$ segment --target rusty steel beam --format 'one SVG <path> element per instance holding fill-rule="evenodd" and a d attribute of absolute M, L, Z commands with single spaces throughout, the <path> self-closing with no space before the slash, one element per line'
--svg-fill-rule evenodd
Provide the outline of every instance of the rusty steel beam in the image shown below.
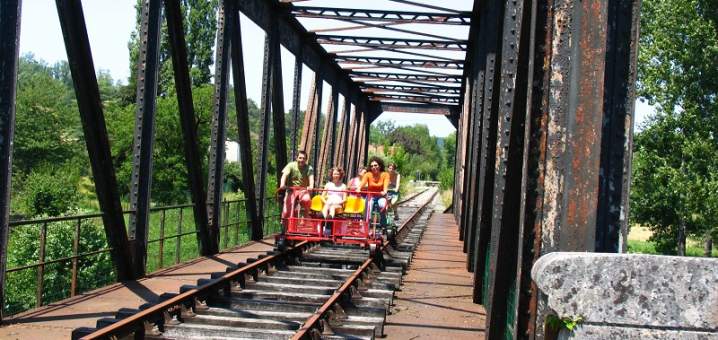
<path fill-rule="evenodd" d="M 306 110 L 305 111 L 302 132 L 299 149 L 305 152 L 310 156 L 314 156 L 315 142 L 315 135 L 316 127 L 319 123 L 320 111 L 320 107 L 322 98 L 323 86 L 323 80 L 315 73 L 314 79 L 310 88 L 310 92 Z M 314 168 L 314 157 L 312 157 L 312 164 Z"/>
<path fill-rule="evenodd" d="M 303 65 L 300 56 L 295 56 L 295 62 L 293 82 L 292 103 L 292 116 L 291 139 L 291 158 L 292 160 L 296 159 L 298 144 L 297 136 L 299 127 L 299 117 L 301 93 L 301 89 Z"/>
<path fill-rule="evenodd" d="M 325 182 L 327 175 L 327 170 L 333 166 L 332 157 L 333 157 L 332 152 L 335 128 L 338 99 L 338 93 L 333 88 L 327 104 L 327 110 L 322 130 L 321 144 L 317 144 L 317 148 L 319 152 L 319 156 L 315 170 L 315 179 L 316 187 L 322 187 Z"/>
<path fill-rule="evenodd" d="M 282 70 L 280 45 L 277 39 L 273 39 L 274 42 L 272 46 L 273 56 L 273 67 L 271 75 L 272 87 L 272 107 L 273 127 L 275 151 L 275 155 L 277 183 L 280 183 L 281 175 L 281 170 L 287 163 L 286 128 L 284 102 Z"/>
<path fill-rule="evenodd" d="M 387 101 L 396 100 L 413 102 L 422 103 L 427 103 L 452 105 L 457 105 L 459 102 L 458 98 L 449 97 L 429 96 L 421 96 L 401 95 L 385 93 L 367 92 L 370 96 L 370 100 L 376 101 L 380 101 L 387 100 Z"/>
<path fill-rule="evenodd" d="M 522 215 L 516 213 L 515 207 L 522 207 L 524 174 L 523 168 L 526 115 L 526 109 L 528 100 L 527 93 L 529 85 L 528 70 L 532 0 L 507 1 L 504 10 L 501 56 L 501 74 L 497 124 L 496 165 L 494 169 L 493 210 L 491 224 L 488 282 L 486 332 L 489 338 L 511 338 L 519 336 L 514 325 L 518 311 L 518 285 L 516 285 L 519 241 L 522 230 Z M 510 325 L 507 320 L 514 320 Z"/>
<path fill-rule="evenodd" d="M 199 151 L 199 144 L 195 124 L 196 120 L 192 96 L 191 82 L 187 57 L 187 47 L 184 34 L 182 13 L 179 0 L 165 0 L 164 2 L 175 82 L 184 146 L 185 159 L 188 175 L 188 182 L 192 199 L 195 223 L 199 232 L 198 236 L 200 243 L 200 253 L 205 256 L 217 253 L 219 245 L 212 241 L 216 239 L 209 228 L 207 217 L 206 197 L 202 177 L 202 164 Z"/>
<path fill-rule="evenodd" d="M 441 87 L 419 86 L 396 85 L 386 84 L 361 83 L 362 89 L 367 90 L 381 90 L 399 92 L 403 92 L 421 94 L 433 94 L 456 95 L 460 95 L 460 87 Z"/>
<path fill-rule="evenodd" d="M 462 81 L 460 75 L 435 75 L 419 74 L 378 72 L 377 72 L 351 72 L 351 76 L 354 78 L 363 78 L 378 79 L 388 81 L 417 81 L 434 82 L 456 84 L 460 84 Z"/>
<path fill-rule="evenodd" d="M 265 198 L 267 189 L 266 186 L 267 182 L 268 172 L 270 133 L 270 122 L 272 110 L 271 106 L 272 86 L 272 72 L 275 55 L 272 46 L 276 37 L 276 31 L 272 28 L 265 34 L 261 95 L 258 148 L 259 150 L 259 157 L 256 172 L 258 187 L 257 202 L 258 216 L 261 220 L 261 225 L 264 226 L 264 214 L 266 202 Z"/>
<path fill-rule="evenodd" d="M 501 41 L 503 6 L 501 0 L 493 0 L 483 4 L 480 34 L 486 38 L 478 44 L 481 48 L 477 67 L 483 69 L 481 89 L 477 85 L 477 90 L 481 91 L 481 102 L 476 104 L 476 108 L 481 110 L 482 114 L 480 142 L 476 141 L 478 156 L 478 169 L 471 175 L 477 181 L 475 189 L 477 195 L 475 204 L 470 212 L 472 223 L 470 223 L 469 242 L 470 247 L 469 255 L 474 271 L 474 301 L 480 303 L 486 303 L 487 283 L 484 279 L 484 273 L 487 269 L 487 261 L 490 250 L 490 225 L 492 216 L 494 169 L 496 156 L 495 149 L 497 134 L 499 95 Z"/>
<path fill-rule="evenodd" d="M 137 64 L 137 78 L 135 123 L 133 147 L 132 170 L 130 189 L 130 211 L 128 232 L 133 254 L 133 270 L 136 276 L 140 277 L 146 275 L 146 264 L 149 229 L 152 174 L 153 161 L 152 156 L 154 140 L 154 131 L 158 75 L 161 17 L 161 1 L 155 0 L 144 0 L 142 6 L 139 60 Z"/>
<path fill-rule="evenodd" d="M 241 27 L 238 13 L 233 0 L 224 0 L 225 6 L 225 18 L 230 34 L 231 40 L 230 44 L 231 50 L 231 67 L 233 75 L 234 93 L 237 116 L 238 139 L 240 148 L 242 175 L 243 188 L 246 201 L 245 205 L 246 213 L 250 227 L 250 239 L 255 240 L 261 240 L 263 236 L 262 226 L 258 215 L 257 206 L 256 193 L 254 181 L 254 172 L 249 124 L 249 111 L 247 101 L 241 34 Z"/>
<path fill-rule="evenodd" d="M 465 12 L 455 13 L 397 11 L 366 9 L 340 8 L 328 7 L 315 7 L 293 6 L 291 13 L 298 17 L 304 17 L 341 20 L 339 19 L 355 19 L 363 21 L 386 21 L 394 23 L 409 23 L 432 24 L 455 25 L 469 25 L 471 21 L 470 14 Z"/>
<path fill-rule="evenodd" d="M 108 243 L 112 249 L 111 254 L 119 280 L 126 280 L 135 278 L 131 265 L 131 255 L 115 173 L 112 163 L 111 153 L 101 101 L 84 16 L 80 2 L 67 0 L 57 0 L 56 4 L 64 39 L 78 107 L 80 114 L 99 204 L 103 215 L 103 223 Z"/>
<path fill-rule="evenodd" d="M 464 65 L 464 60 L 458 60 L 426 59 L 416 59 L 394 58 L 382 57 L 342 55 L 338 55 L 333 58 L 338 63 L 352 64 L 369 65 L 383 66 L 387 67 L 398 66 L 422 68 L 460 69 L 462 69 Z"/>
<path fill-rule="evenodd" d="M 436 10 L 451 13 L 456 13 L 458 14 L 463 12 L 453 9 L 445 7 L 441 7 L 439 6 L 426 4 L 421 2 L 406 0 L 387 0 L 392 2 L 406 4 L 418 7 Z M 294 0 L 297 1 L 304 1 L 302 0 Z M 287 1 L 291 1 L 293 0 L 289 0 Z"/>
<path fill-rule="evenodd" d="M 9 219 L 11 192 L 13 142 L 14 137 L 16 89 L 19 53 L 21 4 L 21 0 L 0 1 L 0 301 L 5 301 L 5 286 L 7 251 L 9 228 Z M 3 318 L 3 313 L 0 309 L 0 322 Z"/>
<path fill-rule="evenodd" d="M 311 37 L 313 37 L 290 12 L 291 6 L 287 4 L 283 4 L 276 0 L 245 0 L 236 2 L 241 12 L 265 31 L 269 31 L 272 26 L 276 26 L 280 43 L 290 52 L 296 56 L 300 56 L 302 62 L 329 83 L 336 87 L 341 95 L 348 97 L 353 102 L 366 102 L 367 98 L 338 65 L 332 59 L 330 54 Z M 274 21 L 273 16 L 279 20 Z"/>
<path fill-rule="evenodd" d="M 433 114 L 444 115 L 451 115 L 458 110 L 457 106 L 448 105 L 426 104 L 395 103 L 391 102 L 380 102 L 379 104 L 382 112 L 419 113 Z"/>
<path fill-rule="evenodd" d="M 606 61 L 606 74 L 604 96 L 604 121 L 602 134 L 600 183 L 596 237 L 596 252 L 625 252 L 627 246 L 629 195 L 631 171 L 631 158 L 633 139 L 635 87 L 637 72 L 636 66 L 638 37 L 639 31 L 640 1 L 619 1 L 611 0 L 608 5 L 608 43 Z"/>
<path fill-rule="evenodd" d="M 463 40 L 432 40 L 410 39 L 405 39 L 378 37 L 345 36 L 337 35 L 316 35 L 316 40 L 319 44 L 336 45 L 358 46 L 362 47 L 402 49 L 430 49 L 448 51 L 465 51 L 467 42 Z"/>
<path fill-rule="evenodd" d="M 337 150 L 337 156 L 336 158 L 341 165 L 347 175 L 347 178 L 349 178 L 349 167 L 348 152 L 350 121 L 352 106 L 348 99 L 344 98 L 342 113 L 342 120 L 341 129 L 339 143 L 339 147 Z"/>
<path fill-rule="evenodd" d="M 222 217 L 222 211 L 221 207 L 224 179 L 225 144 L 226 136 L 227 104 L 228 79 L 229 75 L 229 51 L 232 33 L 228 32 L 225 18 L 227 2 L 222 2 L 218 11 L 215 66 L 214 85 L 215 95 L 211 131 L 208 170 L 207 208 L 208 218 L 208 226 L 215 238 L 211 242 L 219 244 L 219 240 Z"/>

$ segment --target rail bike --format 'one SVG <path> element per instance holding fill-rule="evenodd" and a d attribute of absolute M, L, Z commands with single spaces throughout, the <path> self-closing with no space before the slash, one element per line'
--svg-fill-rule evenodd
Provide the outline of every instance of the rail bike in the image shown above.
<path fill-rule="evenodd" d="M 385 239 L 393 243 L 396 232 L 393 221 L 386 218 L 382 221 L 376 201 L 381 195 L 377 193 L 364 191 L 312 189 L 293 187 L 287 189 L 284 195 L 290 195 L 289 211 L 282 211 L 282 232 L 275 237 L 275 244 L 278 249 L 284 249 L 288 245 L 300 241 L 323 242 L 344 245 L 357 245 L 364 248 L 368 248 L 373 253 L 380 249 Z M 325 192 L 342 193 L 346 194 L 346 198 L 343 204 L 336 211 L 334 218 L 324 217 L 322 213 L 325 204 L 321 197 Z M 309 204 L 302 204 L 300 198 L 306 194 L 310 196 Z"/>

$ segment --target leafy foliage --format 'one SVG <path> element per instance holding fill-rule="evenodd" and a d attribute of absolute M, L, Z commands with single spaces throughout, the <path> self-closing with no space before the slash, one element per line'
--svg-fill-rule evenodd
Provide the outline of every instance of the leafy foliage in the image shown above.
<path fill-rule="evenodd" d="M 649 119 L 635 138 L 631 211 L 633 220 L 650 228 L 658 251 L 672 254 L 685 252 L 685 235 L 696 237 L 715 237 L 718 231 L 718 141 L 715 134 L 718 128 L 718 70 L 715 66 L 718 59 L 718 2 L 705 0 L 649 0 L 642 3 L 638 93 L 657 107 L 657 114 Z"/>

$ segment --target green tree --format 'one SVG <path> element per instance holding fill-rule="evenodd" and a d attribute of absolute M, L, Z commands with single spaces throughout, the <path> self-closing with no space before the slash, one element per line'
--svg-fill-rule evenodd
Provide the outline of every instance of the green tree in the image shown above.
<path fill-rule="evenodd" d="M 212 74 L 210 67 L 213 63 L 215 39 L 216 39 L 218 0 L 182 0 L 181 5 L 183 12 L 183 25 L 185 33 L 192 85 L 197 86 L 210 83 Z M 137 63 L 139 59 L 139 36 L 141 20 L 141 1 L 138 0 L 135 6 L 136 12 L 136 28 L 131 34 L 128 44 L 130 63 L 130 77 L 127 86 L 122 89 L 122 96 L 126 104 L 133 103 L 135 99 L 137 68 Z M 170 47 L 166 22 L 163 17 L 161 32 L 160 60 L 158 94 L 163 97 L 174 85 L 174 78 L 171 61 Z"/>
<path fill-rule="evenodd" d="M 718 76 L 718 2 L 710 0 L 646 0 L 642 5 L 638 82 L 639 94 L 657 107 L 657 114 L 645 124 L 644 129 L 636 135 L 631 210 L 634 221 L 649 226 L 653 232 L 653 238 L 662 252 L 685 254 L 685 236 L 705 237 L 716 234 L 716 208 L 718 197 L 716 189 L 718 144 L 715 134 L 718 129 Z"/>

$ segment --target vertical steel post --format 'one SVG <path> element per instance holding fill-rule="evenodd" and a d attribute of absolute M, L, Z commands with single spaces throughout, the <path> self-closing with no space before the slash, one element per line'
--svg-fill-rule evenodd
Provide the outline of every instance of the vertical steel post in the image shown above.
<path fill-rule="evenodd" d="M 281 177 L 281 170 L 287 163 L 286 129 L 285 116 L 283 86 L 283 78 L 281 59 L 281 53 L 279 41 L 274 32 L 275 36 L 271 41 L 271 45 L 273 53 L 273 69 L 271 73 L 272 89 L 272 110 L 275 153 L 275 164 L 277 180 L 278 185 Z"/>
<path fill-rule="evenodd" d="M 19 52 L 21 0 L 9 0 L 0 2 L 0 301 L 5 301 L 5 275 L 9 229 L 9 218 L 12 169 L 12 154 L 14 133 L 16 89 Z M 2 312 L 0 308 L 0 322 L 3 318 Z"/>
<path fill-rule="evenodd" d="M 57 0 L 56 3 L 74 86 L 93 175 L 98 200 L 103 216 L 104 227 L 119 280 L 126 280 L 136 278 L 131 269 L 131 256 L 119 194 L 110 149 L 99 90 L 82 8 L 80 1 L 62 0 Z"/>
<path fill-rule="evenodd" d="M 522 188 L 525 131 L 528 83 L 529 40 L 531 16 L 531 0 L 506 1 L 503 22 L 503 35 L 501 53 L 501 76 L 498 115 L 495 174 L 489 262 L 487 309 L 487 324 L 486 331 L 489 338 L 514 338 L 518 336 L 515 324 L 517 312 L 518 288 L 519 284 L 516 269 L 519 253 L 519 236 L 522 231 L 522 216 L 516 213 L 515 208 L 524 205 Z"/>
<path fill-rule="evenodd" d="M 488 288 L 485 276 L 488 265 L 488 255 L 490 251 L 490 243 L 491 221 L 493 209 L 494 173 L 493 169 L 496 163 L 496 150 L 499 97 L 500 64 L 499 60 L 501 52 L 500 38 L 502 33 L 502 26 L 500 20 L 503 16 L 503 3 L 499 0 L 492 0 L 485 4 L 487 12 L 481 24 L 486 23 L 488 29 L 480 31 L 487 35 L 486 44 L 485 60 L 481 60 L 485 72 L 484 77 L 483 95 L 481 107 L 483 117 L 481 124 L 480 162 L 477 174 L 478 184 L 477 188 L 478 196 L 473 216 L 477 230 L 473 233 L 474 237 L 472 241 L 474 251 L 472 257 L 474 263 L 474 302 L 485 303 Z"/>
<path fill-rule="evenodd" d="M 321 186 L 322 184 L 320 179 L 322 175 L 319 169 L 323 163 L 319 162 L 321 148 L 320 141 L 320 131 L 322 118 L 321 110 L 321 106 L 323 98 L 322 94 L 323 80 L 319 79 L 319 83 L 317 89 L 317 94 L 315 98 L 316 102 L 314 108 L 313 116 L 315 121 L 313 135 L 313 147 L 311 151 L 314 171 L 314 177 L 315 181 L 314 186 Z"/>
<path fill-rule="evenodd" d="M 231 57 L 237 119 L 238 137 L 240 150 L 243 186 L 245 198 L 245 210 L 251 227 L 249 236 L 251 240 L 261 240 L 263 236 L 262 224 L 257 213 L 255 184 L 253 175 L 254 171 L 252 156 L 249 126 L 249 113 L 247 99 L 240 23 L 238 11 L 234 1 L 228 0 L 225 3 L 225 18 L 231 38 Z"/>
<path fill-rule="evenodd" d="M 607 47 L 604 106 L 604 121 L 602 134 L 600 182 L 596 238 L 596 252 L 625 252 L 628 231 L 629 189 L 630 184 L 634 105 L 636 95 L 634 86 L 637 73 L 636 67 L 640 1 L 622 1 L 610 0 L 608 7 L 608 43 Z"/>
<path fill-rule="evenodd" d="M 356 137 L 358 126 L 358 106 L 355 104 L 352 117 L 350 119 L 350 123 L 348 140 L 347 149 L 347 172 L 348 176 L 352 176 L 356 174 L 357 170 L 356 158 L 356 152 L 357 148 L 356 141 Z"/>
<path fill-rule="evenodd" d="M 128 231 L 132 249 L 133 270 L 138 278 L 146 274 L 147 245 L 149 229 L 153 161 L 152 156 L 154 140 L 154 131 L 158 77 L 161 13 L 162 0 L 143 0 L 142 6 L 139 59 L 137 65 L 137 72 L 136 107 L 131 180 L 130 189 L 130 210 L 134 212 L 130 214 Z"/>
<path fill-rule="evenodd" d="M 257 205 L 258 213 L 262 226 L 264 225 L 264 214 L 266 203 L 266 187 L 268 162 L 271 107 L 271 88 L 274 53 L 272 47 L 275 38 L 274 29 L 266 32 L 264 47 L 264 62 L 261 90 L 261 109 L 259 139 L 258 144 L 259 154 L 258 167 L 256 170 L 258 185 Z"/>
<path fill-rule="evenodd" d="M 323 185 L 327 178 L 328 174 L 326 173 L 329 168 L 333 166 L 332 151 L 334 138 L 336 113 L 337 113 L 338 92 L 335 85 L 332 89 L 331 95 L 328 102 L 327 113 L 323 124 L 321 144 L 317 144 L 317 148 L 319 149 L 319 157 L 317 166 L 315 169 L 315 181 L 317 182 L 317 186 Z"/>
<path fill-rule="evenodd" d="M 301 94 L 302 70 L 303 70 L 302 55 L 300 54 L 295 56 L 295 62 L 293 83 L 292 106 L 292 119 L 291 142 L 291 158 L 292 160 L 296 159 L 296 155 L 298 146 L 297 136 L 299 125 L 299 110 Z"/>
<path fill-rule="evenodd" d="M 310 90 L 310 94 L 309 99 L 305 113 L 302 132 L 302 136 L 299 149 L 305 151 L 310 157 L 309 163 L 316 171 L 318 154 L 318 133 L 319 127 L 323 86 L 323 79 L 317 74 L 315 74 L 313 84 Z"/>
<path fill-rule="evenodd" d="M 216 239 L 212 234 L 212 230 L 208 228 L 206 198 L 202 176 L 202 165 L 200 157 L 197 133 L 195 126 L 196 121 L 193 104 L 189 67 L 187 59 L 187 48 L 184 35 L 182 11 L 178 0 L 164 0 L 165 8 L 175 84 L 180 114 L 180 120 L 183 137 L 185 160 L 188 174 L 187 178 L 194 207 L 194 214 L 195 224 L 199 232 L 200 254 L 204 256 L 215 254 L 218 246 L 212 241 Z"/>
<path fill-rule="evenodd" d="M 227 109 L 227 98 L 229 70 L 228 66 L 229 58 L 229 51 L 232 32 L 227 30 L 225 14 L 227 3 L 223 0 L 218 10 L 214 86 L 214 102 L 210 141 L 208 178 L 207 203 L 208 227 L 213 236 L 212 243 L 218 247 L 221 227 L 222 213 L 221 205 L 223 192 L 226 131 Z"/>
<path fill-rule="evenodd" d="M 347 155 L 349 146 L 349 136 L 350 118 L 351 102 L 344 96 L 342 115 L 341 131 L 340 132 L 338 142 L 337 154 L 335 158 L 337 159 L 336 163 L 344 169 L 346 173 L 348 179 L 349 170 L 348 159 Z"/>

